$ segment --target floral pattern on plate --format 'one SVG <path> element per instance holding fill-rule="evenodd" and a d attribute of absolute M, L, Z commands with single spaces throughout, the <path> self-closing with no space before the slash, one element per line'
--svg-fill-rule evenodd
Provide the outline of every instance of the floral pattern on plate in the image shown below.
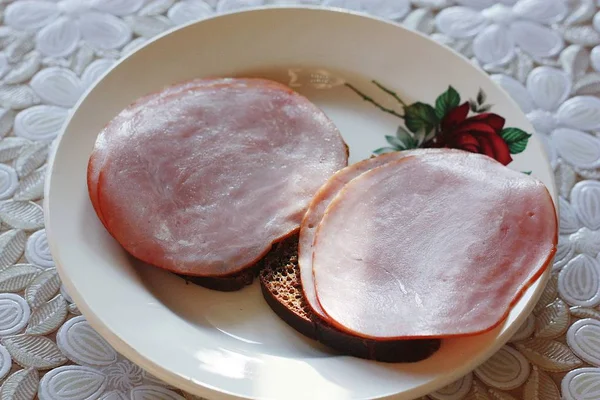
<path fill-rule="evenodd" d="M 372 81 L 375 86 L 395 99 L 403 111 L 400 113 L 384 106 L 349 83 L 345 85 L 367 101 L 383 111 L 404 120 L 404 126 L 399 126 L 395 136 L 385 136 L 390 146 L 374 150 L 374 154 L 412 149 L 421 147 L 430 148 L 453 148 L 487 155 L 505 165 L 511 164 L 512 159 L 511 154 L 517 154 L 525 151 L 530 134 L 518 128 L 505 126 L 505 119 L 501 116 L 490 112 L 492 105 L 485 103 L 487 97 L 482 89 L 475 98 L 461 103 L 461 95 L 451 86 L 437 97 L 434 105 L 418 102 L 406 104 L 397 93 L 387 88 L 377 81 Z"/>

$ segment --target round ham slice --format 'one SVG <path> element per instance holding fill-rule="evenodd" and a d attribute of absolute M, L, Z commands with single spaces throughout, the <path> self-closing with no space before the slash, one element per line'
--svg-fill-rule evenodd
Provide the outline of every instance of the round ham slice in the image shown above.
<path fill-rule="evenodd" d="M 420 149 L 389 153 L 357 162 L 335 173 L 319 190 L 313 198 L 302 221 L 299 234 L 298 251 L 298 263 L 300 271 L 303 292 L 308 304 L 314 313 L 324 320 L 329 319 L 318 302 L 313 279 L 313 248 L 315 232 L 329 204 L 346 184 L 363 173 L 372 169 L 412 154 L 423 154 L 455 151 L 450 149 Z"/>
<path fill-rule="evenodd" d="M 191 81 L 173 85 L 166 88 L 160 92 L 154 93 L 141 97 L 125 109 L 119 115 L 109 122 L 105 128 L 99 134 L 93 151 L 89 159 L 87 175 L 88 190 L 91 202 L 100 220 L 104 223 L 104 219 L 99 209 L 97 190 L 98 179 L 102 167 L 108 154 L 108 148 L 111 142 L 107 140 L 114 132 L 119 132 L 119 127 L 135 114 L 143 107 L 149 104 L 155 104 L 165 97 L 202 84 L 206 81 L 199 79 Z"/>
<path fill-rule="evenodd" d="M 275 82 L 261 79 L 239 79 L 225 78 L 223 79 L 196 79 L 168 86 L 164 90 L 144 96 L 138 99 L 124 110 L 116 117 L 108 123 L 98 136 L 95 147 L 89 159 L 87 177 L 88 190 L 91 202 L 100 220 L 104 225 L 104 218 L 101 213 L 98 204 L 97 186 L 99 174 L 109 152 L 109 147 L 112 142 L 108 140 L 112 135 L 123 132 L 120 128 L 122 124 L 133 118 L 143 107 L 150 106 L 155 106 L 162 103 L 164 99 L 168 99 L 182 92 L 199 87 L 205 87 L 219 85 L 228 85 L 240 87 L 245 87 L 249 85 L 281 85 Z"/>
<path fill-rule="evenodd" d="M 501 322 L 526 288 L 543 273 L 556 251 L 557 235 L 557 219 L 552 199 L 543 183 L 522 173 L 510 170 L 488 157 L 464 152 L 404 157 L 364 173 L 347 184 L 329 205 L 318 227 L 314 244 L 313 269 L 317 298 L 330 323 L 339 329 L 361 337 L 379 339 L 441 338 L 474 335 L 491 330 Z"/>
<path fill-rule="evenodd" d="M 347 164 L 347 148 L 337 129 L 324 113 L 306 99 L 282 85 L 270 81 L 227 79 L 172 92 L 125 111 L 116 118 L 118 122 L 109 124 L 97 146 L 101 155 L 93 163 L 93 172 L 99 171 L 96 186 L 97 206 L 107 229 L 130 254 L 143 261 L 184 275 L 195 276 L 225 276 L 236 273 L 252 265 L 268 251 L 272 244 L 296 232 L 302 217 L 314 193 L 332 174 Z"/>

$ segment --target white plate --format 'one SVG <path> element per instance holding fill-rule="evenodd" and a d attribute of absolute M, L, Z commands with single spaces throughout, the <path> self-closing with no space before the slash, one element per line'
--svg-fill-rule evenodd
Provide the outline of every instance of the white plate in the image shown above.
<path fill-rule="evenodd" d="M 236 13 L 205 20 L 167 33 L 120 62 L 78 104 L 56 150 L 46 191 L 46 221 L 50 247 L 65 285 L 90 323 L 120 352 L 150 372 L 185 391 L 210 398 L 299 399 L 377 398 L 391 396 L 406 400 L 433 391 L 460 377 L 486 359 L 510 337 L 527 315 L 539 293 L 547 274 L 527 291 L 503 326 L 482 336 L 444 341 L 441 349 L 433 357 L 416 364 L 384 364 L 338 355 L 301 336 L 276 317 L 263 300 L 257 284 L 235 293 L 219 293 L 184 283 L 183 279 L 154 268 L 136 266 L 103 228 L 92 208 L 86 189 L 86 163 L 98 132 L 119 111 L 141 95 L 178 81 L 205 76 L 261 75 L 285 82 L 321 106 L 339 127 L 350 147 L 351 163 L 370 156 L 375 149 L 387 146 L 385 135 L 394 136 L 402 120 L 364 100 L 343 83 L 349 83 L 382 106 L 403 113 L 425 115 L 423 122 L 436 124 L 431 112 L 438 97 L 452 84 L 462 100 L 476 99 L 480 89 L 488 96 L 482 103 L 494 105 L 491 111 L 506 118 L 505 127 L 517 127 L 529 133 L 533 130 L 515 103 L 482 72 L 460 56 L 426 38 L 388 22 L 333 10 L 277 8 Z M 522 171 L 530 171 L 555 193 L 551 170 L 537 139 L 526 140 L 518 133 L 525 151 L 514 156 L 510 167 Z M 402 102 L 409 105 L 418 101 L 433 105 L 405 109 L 400 102 L 370 81 L 376 80 L 397 93 Z M 456 98 L 447 93 L 448 105 L 456 105 Z M 515 152 L 519 146 L 513 134 L 511 147 Z M 408 124 L 414 128 L 420 121 L 413 119 Z"/>

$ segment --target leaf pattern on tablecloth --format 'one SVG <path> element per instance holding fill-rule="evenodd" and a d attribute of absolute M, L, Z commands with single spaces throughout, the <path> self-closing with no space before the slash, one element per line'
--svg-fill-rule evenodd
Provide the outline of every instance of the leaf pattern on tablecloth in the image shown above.
<path fill-rule="evenodd" d="M 520 352 L 535 365 L 547 371 L 558 372 L 567 371 L 582 365 L 582 361 L 574 355 L 568 346 L 556 341 L 540 339 L 529 339 L 529 340 L 518 342 L 515 345 Z"/>
<path fill-rule="evenodd" d="M 0 388 L 0 398 L 19 400 L 33 400 L 36 395 L 39 381 L 39 372 L 34 368 L 27 368 L 15 372 L 6 379 Z"/>
<path fill-rule="evenodd" d="M 43 196 L 44 185 L 47 172 L 46 165 L 41 167 L 25 177 L 21 179 L 19 186 L 17 187 L 13 196 L 14 199 L 20 201 L 35 201 L 41 199 Z"/>
<path fill-rule="evenodd" d="M 25 292 L 25 298 L 32 307 L 37 307 L 49 300 L 57 293 L 60 287 L 60 279 L 55 269 L 48 269 L 38 275 L 26 289 Z"/>
<path fill-rule="evenodd" d="M 38 104 L 42 101 L 40 98 L 30 86 L 22 84 L 17 85 L 8 85 L 0 86 L 0 106 L 14 110 L 21 110 Z"/>
<path fill-rule="evenodd" d="M 36 51 L 32 51 L 26 55 L 14 65 L 12 67 L 8 73 L 3 77 L 3 81 L 8 84 L 21 84 L 31 79 L 41 66 L 42 55 Z"/>
<path fill-rule="evenodd" d="M 13 229 L 0 234 L 0 271 L 5 269 L 18 261 L 22 255 L 24 251 L 27 239 L 25 232 L 21 230 Z"/>
<path fill-rule="evenodd" d="M 6 348 L 15 362 L 23 367 L 33 367 L 40 370 L 48 370 L 59 366 L 67 362 L 67 358 L 62 354 L 55 343 L 49 338 L 42 336 L 36 336 L 24 334 L 20 335 L 6 337 L 2 339 L 2 343 Z"/>
<path fill-rule="evenodd" d="M 16 115 L 15 111 L 8 109 L 0 109 L 0 137 L 3 137 L 8 134 L 13 127 Z"/>
<path fill-rule="evenodd" d="M 16 159 L 14 160 L 13 165 L 19 177 L 23 177 L 26 176 L 44 164 L 47 158 L 49 149 L 47 143 L 43 142 L 34 143 L 24 148 Z"/>
<path fill-rule="evenodd" d="M 44 226 L 44 217 L 42 207 L 35 203 L 26 201 L 9 200 L 4 202 L 0 203 L 0 219 L 11 227 L 28 231 L 40 229 Z"/>
<path fill-rule="evenodd" d="M 59 328 L 65 319 L 68 313 L 67 304 L 63 297 L 58 294 L 55 298 L 41 305 L 41 306 L 34 310 L 30 317 L 25 333 L 35 335 L 46 335 L 55 331 Z"/>
<path fill-rule="evenodd" d="M 536 366 L 533 366 L 530 376 L 524 387 L 523 394 L 523 400 L 560 400 L 560 393 L 556 385 L 550 376 Z"/>
<path fill-rule="evenodd" d="M 32 264 L 17 264 L 0 271 L 0 291 L 5 292 L 19 292 L 25 289 L 42 271 L 42 269 Z"/>
<path fill-rule="evenodd" d="M 32 144 L 30 141 L 23 138 L 13 137 L 8 137 L 0 141 L 0 162 L 5 162 L 10 161 L 18 157 L 25 148 Z"/>
<path fill-rule="evenodd" d="M 536 319 L 535 332 L 535 337 L 547 339 L 553 339 L 559 337 L 566 331 L 569 326 L 570 318 L 569 308 L 566 303 L 559 299 L 557 299 L 545 307 L 539 314 Z"/>

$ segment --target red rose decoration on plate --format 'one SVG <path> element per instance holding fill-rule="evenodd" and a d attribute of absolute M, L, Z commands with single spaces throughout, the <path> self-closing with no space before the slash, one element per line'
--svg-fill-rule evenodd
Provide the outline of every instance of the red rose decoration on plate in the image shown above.
<path fill-rule="evenodd" d="M 505 140 L 500 136 L 505 123 L 505 119 L 498 115 L 493 113 L 483 113 L 467 118 L 469 111 L 469 103 L 467 102 L 450 110 L 442 120 L 440 126 L 441 133 L 436 136 L 432 142 L 432 147 L 443 147 L 460 149 L 471 152 L 484 154 L 495 159 L 504 165 L 508 165 L 512 160 L 509 147 Z"/>
<path fill-rule="evenodd" d="M 505 165 L 510 164 L 513 160 L 511 155 L 522 153 L 526 148 L 531 134 L 517 127 L 505 127 L 505 120 L 502 116 L 489 112 L 493 105 L 486 103 L 486 93 L 480 89 L 475 99 L 461 104 L 461 96 L 451 85 L 437 97 L 433 105 L 418 101 L 410 104 L 405 103 L 396 92 L 387 88 L 378 82 L 372 81 L 376 87 L 398 102 L 404 112 L 400 113 L 391 108 L 383 105 L 373 98 L 346 82 L 347 87 L 360 96 L 363 100 L 372 104 L 384 112 L 403 120 L 403 124 L 399 125 L 395 135 L 385 135 L 388 145 L 372 151 L 376 154 L 413 149 L 422 147 L 445 148 L 453 148 L 486 155 Z M 471 109 L 475 114 L 468 118 Z"/>

